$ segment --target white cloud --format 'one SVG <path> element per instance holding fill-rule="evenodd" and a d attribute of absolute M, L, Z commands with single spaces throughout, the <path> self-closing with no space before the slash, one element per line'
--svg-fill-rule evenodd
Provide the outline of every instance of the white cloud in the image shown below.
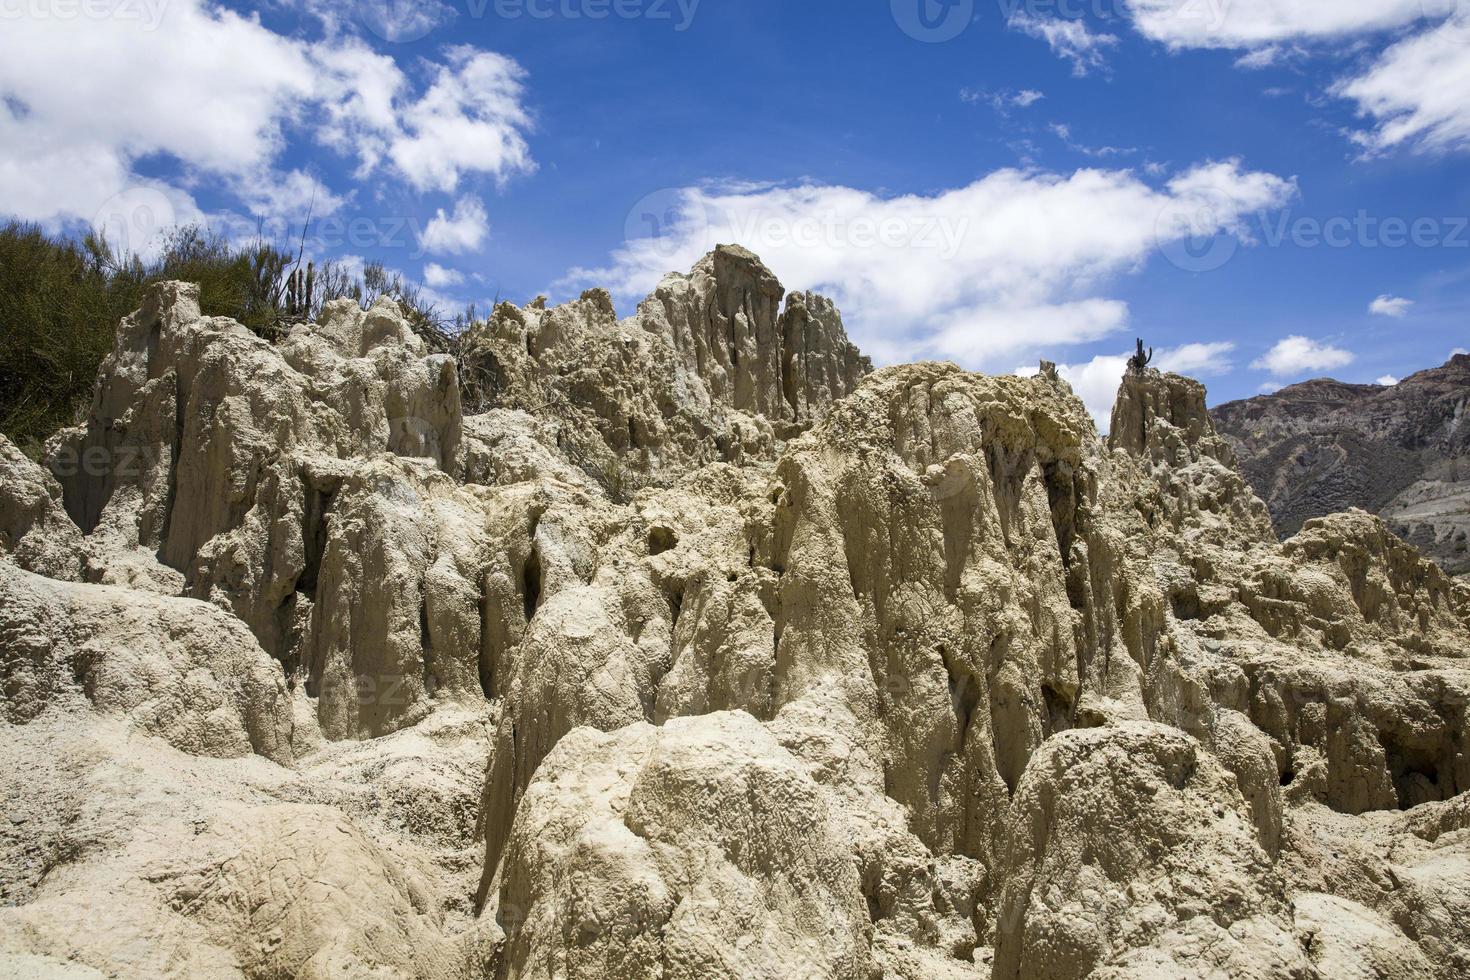
<path fill-rule="evenodd" d="M 1068 175 L 1011 169 L 996 171 L 964 187 L 925 196 L 884 197 L 843 186 L 703 185 L 674 192 L 648 209 L 664 218 L 657 237 L 634 238 L 615 251 L 607 268 L 571 270 L 560 286 L 570 291 L 592 284 L 607 285 L 621 301 L 635 301 L 652 290 L 667 271 L 687 269 L 718 243 L 740 243 L 758 253 L 786 284 L 826 292 L 841 306 L 855 340 L 882 363 L 947 356 L 974 368 L 1002 369 L 1023 353 L 1061 360 L 1058 348 L 1101 339 L 1127 326 L 1128 306 L 1105 293 L 1111 279 L 1140 269 L 1158 248 L 1175 244 L 1187 231 L 1163 219 L 1202 195 L 1210 195 L 1206 234 L 1234 231 L 1248 214 L 1284 205 L 1295 191 L 1292 182 L 1227 161 L 1201 165 L 1159 186 L 1145 183 L 1134 171 L 1086 169 Z"/>
<path fill-rule="evenodd" d="M 1044 93 L 1036 90 L 1026 89 L 1018 91 L 1008 90 L 991 93 L 981 89 L 963 88 L 960 93 L 961 100 L 969 104 L 988 104 L 1003 114 L 1010 108 L 1026 108 L 1046 98 Z"/>
<path fill-rule="evenodd" d="M 1264 355 L 1252 363 L 1253 368 L 1267 371 L 1276 377 L 1287 378 L 1314 372 L 1327 371 L 1348 365 L 1354 361 L 1355 355 L 1346 350 L 1302 336 L 1290 336 L 1280 341 Z"/>
<path fill-rule="evenodd" d="M 1259 70 L 1273 66 L 1280 59 L 1281 49 L 1277 46 L 1273 45 L 1254 50 L 1238 58 L 1234 63 L 1236 67 L 1251 70 Z"/>
<path fill-rule="evenodd" d="M 1048 44 L 1054 54 L 1072 62 L 1074 76 L 1086 76 L 1088 71 L 1105 67 L 1104 50 L 1120 43 L 1116 35 L 1091 33 L 1084 21 L 1035 16 L 1023 10 L 1019 10 L 1010 17 L 1009 26 Z"/>
<path fill-rule="evenodd" d="M 1364 73 L 1334 85 L 1333 93 L 1357 102 L 1361 114 L 1374 120 L 1374 127 L 1356 137 L 1369 153 L 1403 147 L 1432 152 L 1470 149 L 1470 7 L 1461 29 L 1431 30 L 1393 45 Z"/>
<path fill-rule="evenodd" d="M 322 218 L 335 213 L 344 204 L 344 198 L 334 193 L 315 177 L 298 170 L 282 173 L 264 170 L 230 182 L 234 193 L 253 214 L 278 222 L 298 227 L 309 218 Z"/>
<path fill-rule="evenodd" d="M 477 197 L 465 196 L 457 201 L 452 215 L 447 214 L 443 208 L 438 209 L 435 217 L 428 222 L 421 235 L 421 244 L 426 251 L 433 253 L 464 253 L 478 249 L 489 234 L 489 221 L 484 205 Z"/>
<path fill-rule="evenodd" d="M 462 172 L 490 173 L 499 179 L 536 169 L 522 131 L 530 128 L 530 118 L 522 104 L 524 70 L 510 58 L 462 45 L 448 49 L 448 64 L 438 67 L 435 79 L 424 97 L 402 111 L 404 130 L 391 144 L 388 155 L 416 188 L 454 191 Z"/>
<path fill-rule="evenodd" d="M 375 53 L 354 37 L 336 36 L 317 42 L 275 33 L 258 21 L 203 0 L 140 3 L 133 0 L 96 0 L 113 3 L 112 15 L 5 17 L 0 32 L 0 212 L 46 223 L 89 222 L 120 193 L 153 184 L 137 175 L 134 164 L 147 156 L 177 161 L 191 189 L 213 183 L 239 199 L 240 206 L 266 218 L 300 218 L 314 194 L 318 217 L 340 205 L 343 199 L 308 173 L 278 169 L 285 152 L 302 140 L 315 140 L 359 161 L 359 178 L 377 169 L 386 158 L 414 187 L 452 190 L 464 174 L 479 173 L 502 179 L 533 168 L 523 135 L 531 123 L 522 106 L 522 71 L 508 58 L 463 47 L 448 49 L 446 64 L 428 66 L 430 81 L 420 97 L 393 59 Z"/>
<path fill-rule="evenodd" d="M 1160 352 L 1156 359 L 1156 366 L 1161 370 L 1198 378 L 1228 373 L 1234 367 L 1228 357 L 1235 349 L 1235 344 L 1231 342 L 1193 343 Z"/>
<path fill-rule="evenodd" d="M 1125 0 L 1126 9 L 1137 30 L 1148 38 L 1179 48 L 1260 48 L 1295 40 L 1325 40 L 1400 27 L 1430 16 L 1442 16 L 1454 9 L 1456 0 L 1266 0 Z"/>
<path fill-rule="evenodd" d="M 446 287 L 464 284 L 465 276 L 459 271 L 444 267 L 436 263 L 430 262 L 425 265 L 423 275 L 424 285 L 432 289 L 442 289 Z"/>
<path fill-rule="evenodd" d="M 185 0 L 168 5 L 154 27 L 119 16 L 129 5 L 117 3 L 118 15 L 107 17 L 6 17 L 0 35 L 0 92 L 26 108 L 21 116 L 0 112 L 0 212 L 45 222 L 62 216 L 90 221 L 104 202 L 133 184 L 132 163 L 141 156 L 165 153 L 205 172 L 240 178 L 268 165 L 282 145 L 285 118 L 314 91 L 314 69 L 306 46 L 270 32 L 253 19 Z"/>
<path fill-rule="evenodd" d="M 1308 52 L 1298 44 L 1284 45 L 1271 44 L 1266 46 L 1252 49 L 1238 58 L 1234 63 L 1235 67 L 1247 70 L 1261 70 L 1298 61 L 1308 56 Z"/>
<path fill-rule="evenodd" d="M 1099 355 L 1083 363 L 1058 365 L 1059 372 L 1087 406 L 1102 431 L 1107 431 L 1117 393 L 1131 356 L 1131 352 L 1112 355 Z M 1161 370 L 1198 378 L 1227 373 L 1231 368 L 1229 356 L 1236 346 L 1229 342 L 1193 343 L 1157 352 L 1152 366 Z M 1028 377 L 1037 372 L 1037 368 L 1023 368 L 1015 372 Z"/>
<path fill-rule="evenodd" d="M 1379 296 L 1370 303 L 1369 310 L 1371 314 L 1400 319 L 1404 318 L 1413 305 L 1413 301 L 1406 298 L 1392 296 L 1385 294 Z"/>
<path fill-rule="evenodd" d="M 1264 395 L 1271 395 L 1281 390 L 1284 386 L 1278 383 L 1266 382 L 1258 386 L 1258 392 Z"/>
<path fill-rule="evenodd" d="M 986 364 L 1023 346 L 1044 350 L 1100 340 L 1119 331 L 1128 323 L 1128 305 L 1116 300 L 1095 298 L 1071 302 L 1058 302 L 1051 304 L 960 308 L 935 325 L 939 328 L 928 342 L 928 354 L 966 364 Z"/>
<path fill-rule="evenodd" d="M 1450 359 L 1460 355 L 1470 354 L 1470 351 L 1465 348 L 1457 347 L 1450 352 Z"/>
<path fill-rule="evenodd" d="M 1399 379 L 1391 375 L 1384 375 L 1376 380 L 1376 384 L 1383 386 L 1390 387 L 1395 386 L 1399 383 Z"/>
<path fill-rule="evenodd" d="M 1299 59 L 1333 44 L 1401 35 L 1364 69 L 1335 82 L 1328 93 L 1356 102 L 1360 115 L 1371 120 L 1370 128 L 1353 136 L 1369 154 L 1405 147 L 1424 152 L 1446 152 L 1470 149 L 1470 3 L 1461 0 L 1153 0 L 1126 0 L 1127 11 L 1139 33 L 1174 48 L 1222 48 L 1246 51 L 1236 64 L 1246 69 L 1267 67 L 1289 58 Z"/>
<path fill-rule="evenodd" d="M 363 31 L 393 43 L 407 43 L 421 39 L 436 29 L 454 20 L 457 14 L 454 8 L 437 0 L 416 0 L 412 3 L 400 3 L 393 0 L 297 0 L 305 9 L 319 17 L 329 34 Z"/>
<path fill-rule="evenodd" d="M 1093 158 L 1104 158 L 1123 155 L 1129 155 L 1138 152 L 1135 147 L 1119 147 L 1108 145 L 1093 147 L 1074 140 L 1070 126 L 1062 123 L 1052 123 L 1047 127 L 1055 136 L 1071 150 Z"/>

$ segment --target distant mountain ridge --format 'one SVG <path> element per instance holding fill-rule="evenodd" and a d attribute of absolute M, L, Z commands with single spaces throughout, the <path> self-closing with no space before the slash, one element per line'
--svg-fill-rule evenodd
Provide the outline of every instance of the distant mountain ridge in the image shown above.
<path fill-rule="evenodd" d="M 1383 516 L 1396 532 L 1456 576 L 1470 573 L 1470 360 L 1470 355 L 1457 354 L 1442 366 L 1419 372 L 1393 386 L 1348 384 L 1325 378 L 1286 387 L 1273 394 L 1229 403 L 1211 410 L 1216 426 L 1236 450 L 1248 481 L 1266 502 L 1278 531 L 1284 538 L 1296 533 L 1306 520 L 1356 506 Z"/>

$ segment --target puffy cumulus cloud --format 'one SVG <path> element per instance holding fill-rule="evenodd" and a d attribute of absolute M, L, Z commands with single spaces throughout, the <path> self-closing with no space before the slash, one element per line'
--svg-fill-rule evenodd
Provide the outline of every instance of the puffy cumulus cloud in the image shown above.
<path fill-rule="evenodd" d="M 1348 365 L 1355 360 L 1355 355 L 1349 351 L 1299 335 L 1286 337 L 1273 346 L 1266 354 L 1251 363 L 1253 368 L 1266 371 L 1279 378 L 1297 377 L 1314 372 L 1328 371 Z"/>
<path fill-rule="evenodd" d="M 1390 387 L 1395 386 L 1399 383 L 1399 379 L 1391 375 L 1384 375 L 1376 380 L 1376 384 L 1383 386 Z"/>
<path fill-rule="evenodd" d="M 687 269 L 718 243 L 738 243 L 754 250 L 787 285 L 823 291 L 839 303 L 853 338 L 882 363 L 943 356 L 977 369 L 1008 370 L 1022 354 L 1059 358 L 1058 349 L 1103 338 L 1127 326 L 1127 305 L 1105 293 L 1112 278 L 1141 269 L 1155 251 L 1193 233 L 1231 233 L 1253 212 L 1283 206 L 1296 191 L 1291 181 L 1228 161 L 1201 165 L 1157 186 L 1129 170 L 1081 169 L 1069 175 L 1011 169 L 996 171 L 964 187 L 933 194 L 884 197 L 842 186 L 705 185 L 660 192 L 633 206 L 630 226 L 639 234 L 614 252 L 606 268 L 571 270 L 558 286 L 570 292 L 595 283 L 609 286 L 620 301 L 635 301 L 652 290 L 666 271 Z M 1188 228 L 1171 219 L 1183 209 L 1210 227 Z M 1194 208 L 1193 201 L 1206 195 L 1210 207 Z"/>
<path fill-rule="evenodd" d="M 1404 318 L 1413 305 L 1413 301 L 1405 298 L 1385 294 L 1379 296 L 1370 303 L 1369 312 L 1375 315 L 1385 316 L 1398 319 Z"/>
<path fill-rule="evenodd" d="M 1136 29 L 1144 36 L 1176 48 L 1264 48 L 1284 42 L 1332 39 L 1404 26 L 1427 16 L 1447 15 L 1455 8 L 1456 0 L 1244 0 L 1125 0 L 1125 9 Z"/>
<path fill-rule="evenodd" d="M 357 161 L 359 178 L 385 166 L 416 188 L 453 191 L 464 176 L 484 174 L 500 180 L 534 167 L 523 135 L 531 121 L 522 106 L 523 72 L 512 60 L 463 46 L 448 49 L 442 64 L 429 64 L 421 93 L 392 58 L 374 52 L 356 36 L 332 35 L 317 41 L 275 33 L 258 20 L 202 0 L 98 0 L 81 16 L 6 17 L 0 30 L 0 212 L 46 223 L 89 222 L 117 195 L 150 183 L 137 177 L 135 163 L 146 156 L 177 161 L 193 189 L 213 181 L 253 213 L 269 218 L 303 218 L 305 201 L 321 216 L 344 200 L 306 172 L 280 172 L 277 161 L 299 140 L 317 141 Z"/>
<path fill-rule="evenodd" d="M 530 127 L 530 119 L 522 104 L 524 71 L 513 59 L 467 46 L 455 46 L 447 51 L 448 64 L 438 67 L 433 83 L 424 96 L 402 111 L 403 132 L 393 139 L 389 154 L 398 168 L 417 189 L 454 190 L 462 172 L 493 173 L 499 180 L 535 169 L 523 132 Z"/>
<path fill-rule="evenodd" d="M 1019 9 L 1008 21 L 1010 27 L 1047 44 L 1054 54 L 1072 63 L 1074 75 L 1081 77 L 1105 66 L 1104 52 L 1118 44 L 1119 40 L 1115 35 L 1093 33 L 1082 20 L 1036 16 Z"/>
<path fill-rule="evenodd" d="M 447 268 L 436 263 L 430 262 L 425 265 L 423 272 L 423 284 L 431 289 L 440 289 L 463 284 L 465 280 L 464 274 L 456 270 Z"/>
<path fill-rule="evenodd" d="M 133 183 L 132 163 L 142 155 L 167 154 L 203 171 L 240 179 L 268 165 L 283 145 L 283 123 L 316 90 L 315 70 L 307 46 L 265 30 L 255 19 L 185 0 L 164 7 L 154 22 L 125 15 L 132 5 L 118 1 L 111 16 L 6 17 L 0 36 L 0 92 L 26 109 L 21 115 L 0 112 L 0 212 L 45 222 L 61 217 L 92 219 L 101 206 Z"/>
<path fill-rule="evenodd" d="M 427 252 L 458 254 L 473 251 L 479 248 L 489 234 L 489 221 L 484 205 L 478 198 L 467 196 L 457 200 L 452 216 L 441 207 L 425 227 L 421 236 L 421 245 Z"/>
<path fill-rule="evenodd" d="M 1104 433 L 1109 429 L 1112 408 L 1122 379 L 1128 368 L 1131 352 L 1112 355 L 1099 355 L 1083 363 L 1058 365 L 1058 371 L 1083 401 Z M 1229 342 L 1193 343 L 1156 352 L 1153 365 L 1161 370 L 1198 378 L 1206 378 L 1228 373 L 1232 367 L 1230 356 L 1236 346 Z M 1039 368 L 1029 367 L 1015 371 L 1022 376 L 1033 376 Z"/>
<path fill-rule="evenodd" d="M 1470 150 L 1470 5 L 1456 24 L 1425 32 L 1390 46 L 1365 73 L 1339 82 L 1332 92 L 1356 102 L 1362 115 L 1373 120 L 1373 126 L 1355 136 L 1369 154 L 1404 147 L 1428 153 Z"/>

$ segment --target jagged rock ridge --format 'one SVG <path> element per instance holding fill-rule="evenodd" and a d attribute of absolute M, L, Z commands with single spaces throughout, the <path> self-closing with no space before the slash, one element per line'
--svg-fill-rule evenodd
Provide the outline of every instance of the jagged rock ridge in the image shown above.
<path fill-rule="evenodd" d="M 1354 385 L 1323 379 L 1290 386 L 1272 394 L 1223 405 L 1213 411 L 1215 422 L 1240 455 L 1246 477 L 1269 506 L 1277 526 L 1285 537 L 1296 533 L 1308 519 L 1357 506 L 1382 516 L 1397 533 L 1457 576 L 1470 573 L 1470 403 L 1470 355 L 1459 354 L 1443 366 L 1415 374 L 1392 386 Z"/>
<path fill-rule="evenodd" d="M 393 306 L 336 306 L 274 345 L 199 313 L 191 286 L 167 284 L 121 326 L 87 424 L 52 440 L 47 472 L 0 443 L 0 668 L 6 723 L 0 968 L 23 973 L 249 977 L 1010 977 L 1464 975 L 1470 964 L 1470 593 L 1364 511 L 1314 519 L 1283 545 L 1207 413 L 1200 384 L 1141 366 L 1124 379 L 1107 444 L 1056 373 L 988 378 L 936 363 L 868 371 L 826 299 L 783 290 L 750 252 L 723 247 L 618 322 L 604 292 L 555 308 L 502 306 L 466 340 L 463 363 L 427 351 Z"/>

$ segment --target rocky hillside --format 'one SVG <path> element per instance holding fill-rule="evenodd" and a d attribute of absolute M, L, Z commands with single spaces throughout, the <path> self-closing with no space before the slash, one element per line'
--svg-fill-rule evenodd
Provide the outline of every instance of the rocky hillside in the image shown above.
<path fill-rule="evenodd" d="M 600 290 L 560 307 L 503 305 L 466 340 L 461 362 L 428 352 L 392 304 L 337 304 L 275 344 L 199 311 L 194 286 L 160 284 L 120 327 L 85 425 L 55 436 L 40 467 L 0 440 L 0 793 L 0 975 L 72 977 L 697 978 L 1464 977 L 1470 964 L 1470 593 L 1363 510 L 1311 520 L 1283 545 L 1191 380 L 1144 370 L 1123 381 L 1107 444 L 1054 368 L 1024 380 L 923 363 L 869 372 L 828 300 L 785 290 L 750 252 L 723 247 L 619 321 Z"/>
<path fill-rule="evenodd" d="M 1470 422 L 1470 355 L 1461 354 L 1443 366 L 1416 374 L 1391 387 L 1345 384 L 1330 380 L 1308 381 L 1269 395 L 1223 405 L 1213 411 L 1215 423 L 1241 456 L 1243 471 L 1257 493 L 1266 501 L 1278 530 L 1286 537 L 1296 533 L 1306 520 L 1356 506 L 1382 516 L 1396 532 L 1455 575 L 1470 573 Z"/>

